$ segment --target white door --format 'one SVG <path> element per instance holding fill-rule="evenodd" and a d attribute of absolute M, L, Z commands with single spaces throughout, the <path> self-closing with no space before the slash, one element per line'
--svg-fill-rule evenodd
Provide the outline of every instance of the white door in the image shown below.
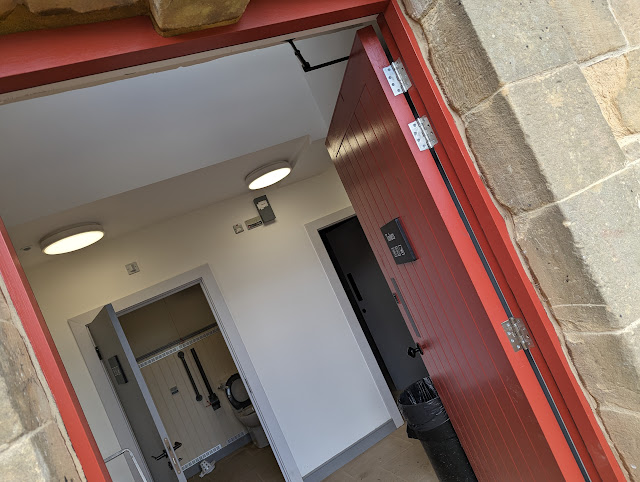
<path fill-rule="evenodd" d="M 96 346 L 96 351 L 102 362 L 140 448 L 149 471 L 154 482 L 186 482 L 180 463 L 179 452 L 180 442 L 170 439 L 163 425 L 146 384 L 114 310 L 111 305 L 106 305 L 91 323 L 87 325 Z"/>

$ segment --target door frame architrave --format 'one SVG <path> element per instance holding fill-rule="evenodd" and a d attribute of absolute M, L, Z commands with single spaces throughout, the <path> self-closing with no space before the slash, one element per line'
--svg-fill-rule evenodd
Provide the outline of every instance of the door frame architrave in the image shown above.
<path fill-rule="evenodd" d="M 119 299 L 110 302 L 118 317 L 194 285 L 200 285 L 207 300 L 236 366 L 243 380 L 247 383 L 253 403 L 279 465 L 286 480 L 296 481 L 302 478 L 296 463 L 250 357 L 209 265 L 206 264 L 165 280 Z M 67 320 L 70 326 L 112 426 L 118 440 L 135 440 L 135 436 L 132 432 L 102 364 L 98 363 L 92 339 L 88 334 L 87 325 L 92 322 L 101 307 L 97 308 Z"/>
<path fill-rule="evenodd" d="M 403 425 L 404 421 L 367 340 L 355 313 L 319 233 L 319 231 L 356 216 L 354 208 L 350 206 L 343 209 L 308 223 L 304 226 L 310 239 L 311 243 L 328 280 L 341 308 L 358 346 L 362 353 L 367 367 L 371 373 L 372 377 L 393 422 L 397 428 Z"/>

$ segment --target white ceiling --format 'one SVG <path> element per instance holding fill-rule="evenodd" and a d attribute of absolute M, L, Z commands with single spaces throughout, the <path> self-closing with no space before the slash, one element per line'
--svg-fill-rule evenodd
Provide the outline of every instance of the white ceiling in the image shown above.
<path fill-rule="evenodd" d="M 284 186 L 322 173 L 332 164 L 322 139 L 311 143 L 306 136 L 246 155 L 123 193 L 99 200 L 10 228 L 12 241 L 19 252 L 20 260 L 25 268 L 51 259 L 38 248 L 38 241 L 45 234 L 66 226 L 88 221 L 98 221 L 104 226 L 106 234 L 105 239 L 111 239 L 140 228 L 238 195 L 248 191 L 244 179 L 247 174 L 258 167 L 277 160 L 288 159 L 295 164 L 291 174 L 276 186 Z M 27 251 L 21 250 L 28 245 L 34 248 Z M 271 188 L 259 191 L 267 194 Z"/>
<path fill-rule="evenodd" d="M 321 172 L 331 164 L 320 140 L 325 137 L 346 64 L 342 63 L 305 74 L 288 43 L 225 57 L 204 63 L 63 93 L 0 106 L 0 213 L 17 248 L 35 244 L 46 232 L 76 222 L 95 221 L 105 224 L 108 236 L 115 236 L 150 223 L 246 192 L 244 177 L 249 171 L 267 161 L 299 155 L 298 164 L 287 182 L 294 182 Z M 295 42 L 312 65 L 349 55 L 355 28 Z M 36 250 L 20 253 L 21 261 L 33 264 L 45 258 Z"/>

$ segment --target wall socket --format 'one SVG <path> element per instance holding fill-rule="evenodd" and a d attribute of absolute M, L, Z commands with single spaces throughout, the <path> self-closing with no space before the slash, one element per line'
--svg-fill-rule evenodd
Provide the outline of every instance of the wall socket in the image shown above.
<path fill-rule="evenodd" d="M 125 267 L 129 275 L 132 275 L 137 273 L 140 272 L 140 269 L 137 263 L 138 262 L 131 262 L 133 263 L 126 264 Z"/>

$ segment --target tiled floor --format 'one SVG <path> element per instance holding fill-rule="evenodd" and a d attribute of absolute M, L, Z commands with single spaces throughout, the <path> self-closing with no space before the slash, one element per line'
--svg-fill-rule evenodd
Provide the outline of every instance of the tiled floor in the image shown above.
<path fill-rule="evenodd" d="M 421 445 L 418 441 L 406 438 L 406 427 L 402 427 L 350 462 L 326 479 L 326 482 L 351 482 L 358 481 L 375 482 L 437 482 L 437 478 Z M 284 481 L 272 452 L 269 448 L 257 449 L 251 444 L 217 463 L 213 472 L 201 479 L 197 476 L 189 480 L 193 482 L 270 482 Z"/>

